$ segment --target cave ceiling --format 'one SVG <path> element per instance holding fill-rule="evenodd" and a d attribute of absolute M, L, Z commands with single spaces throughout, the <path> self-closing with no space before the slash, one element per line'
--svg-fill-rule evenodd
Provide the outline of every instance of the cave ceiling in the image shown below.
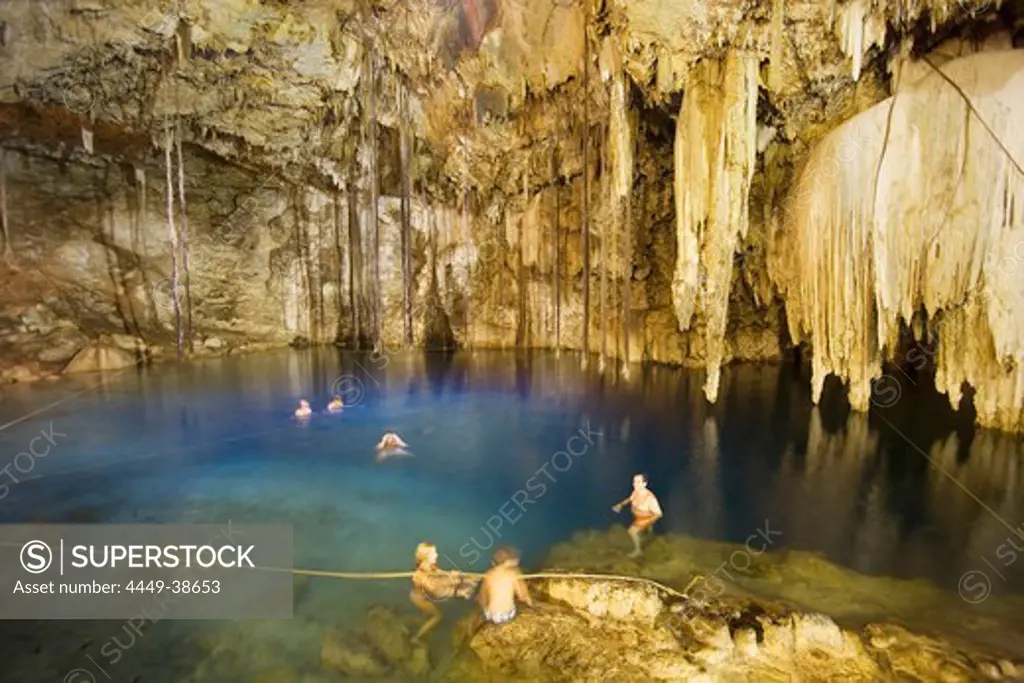
<path fill-rule="evenodd" d="M 245 167 L 274 169 L 289 181 L 343 188 L 365 137 L 369 73 L 375 73 L 375 113 L 383 135 L 398 128 L 402 115 L 399 90 L 409 89 L 408 115 L 417 140 L 413 174 L 421 191 L 455 196 L 463 188 L 509 196 L 521 190 L 524 173 L 537 186 L 580 173 L 585 90 L 588 94 L 586 119 L 596 134 L 608 123 L 610 75 L 619 71 L 627 74 L 631 103 L 645 121 L 650 145 L 664 143 L 695 63 L 737 48 L 757 54 L 762 66 L 758 119 L 772 137 L 800 151 L 809 141 L 888 95 L 888 60 L 931 36 L 1000 12 L 990 0 L 888 0 L 847 4 L 838 0 L 753 0 L 586 2 L 582 0 L 184 0 L 178 3 L 155 0 L 6 0 L 0 3 L 0 128 L 8 146 L 38 146 L 61 156 L 106 156 L 129 162 L 158 152 L 167 127 L 182 123 L 186 143 Z M 83 128 L 90 130 L 91 150 L 83 149 Z M 584 78 L 585 57 L 592 67 Z"/>

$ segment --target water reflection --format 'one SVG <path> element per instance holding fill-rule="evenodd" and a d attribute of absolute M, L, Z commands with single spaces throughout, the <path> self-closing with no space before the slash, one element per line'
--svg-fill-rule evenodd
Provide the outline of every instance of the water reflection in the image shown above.
<path fill-rule="evenodd" d="M 76 442 L 58 457 L 38 461 L 39 474 L 70 472 L 154 454 L 167 466 L 212 445 L 245 438 L 252 452 L 323 450 L 322 442 L 295 439 L 340 438 L 323 430 L 342 429 L 345 439 L 379 437 L 381 430 L 394 429 L 411 441 L 418 457 L 408 461 L 418 477 L 437 476 L 501 503 L 538 470 L 577 428 L 588 422 L 603 433 L 601 449 L 588 452 L 520 529 L 542 526 L 557 539 L 577 529 L 617 524 L 607 506 L 626 494 L 632 473 L 646 470 L 666 512 L 662 531 L 740 542 L 768 519 L 782 531 L 785 546 L 816 551 L 859 572 L 928 578 L 954 592 L 963 573 L 977 568 L 991 573 L 994 591 L 1024 591 L 1024 563 L 998 550 L 1024 518 L 1024 441 L 1016 436 L 966 428 L 953 418 L 941 397 L 907 392 L 895 411 L 870 415 L 851 413 L 838 392 L 827 391 L 819 407 L 811 406 L 804 378 L 788 364 L 726 367 L 718 403 L 710 406 L 703 397 L 703 373 L 651 366 L 635 368 L 628 380 L 615 372 L 601 376 L 593 363 L 583 371 L 575 354 L 398 352 L 377 355 L 317 350 L 231 357 L 127 373 L 96 392 L 0 433 L 0 447 L 10 456 L 48 419 L 79 426 L 67 431 Z M 308 398 L 319 413 L 343 376 L 353 392 L 342 415 L 309 420 L 300 438 L 289 416 L 299 398 Z M 6 397 L 2 422 L 68 393 L 79 385 L 73 381 L 32 389 L 13 389 Z M 470 532 L 481 520 L 459 520 Z"/>

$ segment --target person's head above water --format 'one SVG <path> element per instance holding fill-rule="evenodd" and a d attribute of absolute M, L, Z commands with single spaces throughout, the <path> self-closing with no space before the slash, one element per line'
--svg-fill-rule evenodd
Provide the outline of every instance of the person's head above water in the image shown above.
<path fill-rule="evenodd" d="M 498 566 L 508 564 L 516 567 L 519 564 L 520 558 L 519 552 L 513 547 L 505 546 L 497 549 L 494 554 L 493 559 L 494 566 Z"/>
<path fill-rule="evenodd" d="M 300 399 L 299 404 L 299 408 L 302 409 L 307 409 L 311 406 L 310 405 L 308 401 L 304 399 Z"/>
<path fill-rule="evenodd" d="M 438 557 L 438 552 L 436 547 L 433 543 L 427 542 L 422 542 L 418 544 L 415 552 L 415 556 L 417 567 L 426 563 L 431 565 L 436 564 Z"/>
<path fill-rule="evenodd" d="M 642 473 L 636 473 L 633 478 L 633 488 L 638 491 L 647 488 L 648 480 L 646 475 Z"/>

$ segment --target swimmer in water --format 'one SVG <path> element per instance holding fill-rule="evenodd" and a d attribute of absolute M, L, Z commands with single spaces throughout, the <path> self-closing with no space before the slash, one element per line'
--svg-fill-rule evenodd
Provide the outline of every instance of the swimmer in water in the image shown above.
<path fill-rule="evenodd" d="M 517 601 L 532 607 L 533 603 L 519 567 L 519 553 L 513 548 L 504 547 L 496 550 L 493 559 L 494 565 L 483 577 L 477 599 L 483 610 L 483 621 L 498 625 L 505 624 L 513 620 L 517 615 Z"/>
<path fill-rule="evenodd" d="M 420 542 L 415 551 L 416 568 L 412 577 L 413 587 L 409 597 L 412 603 L 429 618 L 412 639 L 413 643 L 422 644 L 424 636 L 442 620 L 443 616 L 436 603 L 455 596 L 468 597 L 467 590 L 471 590 L 464 583 L 460 572 L 455 570 L 446 572 L 437 567 L 438 551 L 434 543 Z"/>
<path fill-rule="evenodd" d="M 630 503 L 634 518 L 634 523 L 629 527 L 628 532 L 634 544 L 634 551 L 628 556 L 635 558 L 641 554 L 640 534 L 645 531 L 650 530 L 653 526 L 663 515 L 658 499 L 647 487 L 648 481 L 645 474 L 636 474 L 633 479 L 633 491 L 630 496 L 613 506 L 613 511 L 619 513 L 626 503 Z"/>
<path fill-rule="evenodd" d="M 312 411 L 309 402 L 304 399 L 299 401 L 299 405 L 294 413 L 295 417 L 300 418 L 306 418 L 312 415 Z"/>
<path fill-rule="evenodd" d="M 384 434 L 376 447 L 378 451 L 387 451 L 407 448 L 408 446 L 395 432 L 389 432 Z"/>
<path fill-rule="evenodd" d="M 340 412 L 344 407 L 343 402 L 340 396 L 335 395 L 328 405 L 326 410 L 329 412 Z"/>

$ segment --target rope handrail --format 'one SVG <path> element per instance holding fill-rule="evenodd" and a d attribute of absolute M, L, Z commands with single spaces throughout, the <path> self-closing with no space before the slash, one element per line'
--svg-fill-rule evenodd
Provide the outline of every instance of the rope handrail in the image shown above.
<path fill-rule="evenodd" d="M 675 589 L 653 579 L 646 577 L 615 574 L 582 573 L 578 572 L 541 572 L 523 575 L 523 579 L 562 579 L 609 580 L 648 584 L 666 593 L 684 599 L 688 599 L 688 591 L 704 577 L 697 573 L 682 591 Z M 381 580 L 411 578 L 415 572 L 342 572 L 323 570 L 292 569 L 275 567 L 256 567 L 265 571 L 286 572 L 298 575 L 355 580 Z M 470 572 L 458 572 L 462 577 L 482 578 L 485 574 Z"/>
<path fill-rule="evenodd" d="M 648 577 L 612 574 L 573 572 L 540 572 L 522 575 L 524 579 L 576 579 L 614 581 L 621 581 L 646 584 L 664 592 L 682 599 L 689 599 L 688 593 L 697 583 L 705 578 L 702 574 L 695 574 L 684 589 L 680 591 Z M 296 575 L 353 580 L 375 580 L 408 579 L 414 575 L 413 571 L 391 572 L 343 572 L 327 570 L 315 570 L 296 568 L 270 567 L 259 566 L 255 568 L 264 571 L 291 573 Z M 455 571 L 463 577 L 482 578 L 484 573 Z M 0 546 L 21 546 L 21 543 L 9 542 L 0 542 Z"/>

